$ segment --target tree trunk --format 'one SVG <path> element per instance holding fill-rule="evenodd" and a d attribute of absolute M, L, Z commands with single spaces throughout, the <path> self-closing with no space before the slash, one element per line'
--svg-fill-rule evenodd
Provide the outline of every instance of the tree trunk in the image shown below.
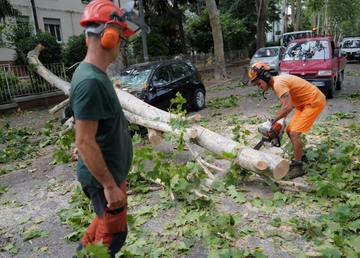
<path fill-rule="evenodd" d="M 256 5 L 257 17 L 257 49 L 262 48 L 260 47 L 265 47 L 266 40 L 265 35 L 266 15 L 267 9 L 269 4 L 269 0 L 255 0 Z"/>
<path fill-rule="evenodd" d="M 185 36 L 183 25 L 183 21 L 181 20 L 179 20 L 179 31 L 180 37 L 182 44 L 182 49 L 183 55 L 187 55 L 187 46 Z M 177 10 L 179 10 L 178 3 L 178 1 L 176 0 L 174 2 L 174 8 Z"/>
<path fill-rule="evenodd" d="M 282 34 L 287 32 L 287 0 L 283 0 L 282 7 L 281 15 L 282 17 L 282 30 L 281 32 Z"/>
<path fill-rule="evenodd" d="M 298 31 L 296 30 L 295 29 L 296 18 L 295 5 L 295 0 L 291 0 L 291 20 L 293 25 L 294 31 Z"/>
<path fill-rule="evenodd" d="M 295 21 L 296 20 L 294 24 L 294 31 L 299 31 L 301 18 L 301 9 L 302 11 L 301 4 L 301 0 L 297 0 L 296 5 L 296 17 Z"/>
<path fill-rule="evenodd" d="M 264 153 L 242 145 L 241 144 L 202 127 L 196 123 L 191 123 L 187 131 L 184 135 L 190 135 L 184 140 L 191 141 L 208 150 L 219 155 L 226 153 L 232 153 L 234 158 L 227 158 L 234 161 L 242 167 L 263 176 L 279 179 L 284 178 L 289 169 L 289 162 L 281 157 L 272 154 Z M 170 119 L 177 116 L 158 109 L 150 105 L 145 103 L 127 92 L 115 87 L 115 90 L 126 117 L 129 121 L 137 123 L 140 125 L 160 131 L 165 132 L 171 131 L 175 133 L 179 133 L 169 126 Z M 66 92 L 70 92 L 70 84 L 62 80 L 53 74 L 42 65 L 38 58 L 39 47 L 28 53 L 29 63 L 35 65 L 34 70 L 41 76 L 53 85 Z M 191 117 L 191 120 L 195 119 Z"/>
<path fill-rule="evenodd" d="M 212 32 L 214 44 L 214 74 L 215 80 L 219 80 L 221 78 L 225 78 L 227 77 L 226 72 L 225 60 L 223 46 L 223 39 L 220 21 L 218 10 L 216 5 L 215 0 L 205 0 L 207 9 L 208 9 L 210 22 L 212 28 Z"/>

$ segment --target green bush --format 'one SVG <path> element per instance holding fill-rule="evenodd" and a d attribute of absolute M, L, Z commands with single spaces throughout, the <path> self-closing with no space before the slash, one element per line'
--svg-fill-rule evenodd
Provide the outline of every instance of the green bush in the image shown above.
<path fill-rule="evenodd" d="M 0 88 L 2 89 L 7 87 L 7 80 L 10 85 L 13 84 L 17 84 L 19 82 L 19 78 L 15 75 L 13 71 L 11 71 L 4 73 L 0 73 Z"/>
<path fill-rule="evenodd" d="M 61 53 L 61 61 L 64 63 L 65 67 L 69 67 L 78 62 L 81 62 L 85 57 L 87 51 L 87 47 L 85 43 L 85 33 L 81 33 L 80 35 L 74 35 L 69 37 L 68 41 L 65 46 L 63 46 Z"/>
<path fill-rule="evenodd" d="M 14 92 L 12 85 L 17 85 L 19 82 L 19 78 L 16 76 L 15 75 L 13 71 L 11 71 L 4 73 L 0 73 L 0 103 L 6 103 L 10 101 L 11 99 L 11 94 L 15 93 Z M 8 83 L 10 87 L 8 89 Z M 10 89 L 10 93 L 9 91 Z"/>

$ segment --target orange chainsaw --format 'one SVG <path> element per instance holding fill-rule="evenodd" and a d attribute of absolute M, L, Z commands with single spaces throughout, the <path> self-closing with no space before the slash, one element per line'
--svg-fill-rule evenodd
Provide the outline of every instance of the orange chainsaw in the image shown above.
<path fill-rule="evenodd" d="M 283 118 L 272 124 L 270 121 L 266 121 L 266 122 L 262 124 L 262 126 L 258 129 L 262 137 L 260 141 L 254 148 L 255 150 L 259 150 L 262 146 L 273 147 L 280 147 L 281 145 L 282 136 L 284 132 L 285 128 L 285 118 Z"/>

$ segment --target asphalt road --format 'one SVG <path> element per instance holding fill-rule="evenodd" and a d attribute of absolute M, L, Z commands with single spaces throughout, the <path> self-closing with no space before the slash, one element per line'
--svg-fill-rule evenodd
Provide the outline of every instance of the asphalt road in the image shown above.
<path fill-rule="evenodd" d="M 64 240 L 64 236 L 70 233 L 71 229 L 62 225 L 57 213 L 60 209 L 69 207 L 68 201 L 71 194 L 68 190 L 70 186 L 77 183 L 75 176 L 75 163 L 60 165 L 51 165 L 53 148 L 48 147 L 47 152 L 32 161 L 31 166 L 0 176 L 0 185 L 6 185 L 11 186 L 10 190 L 0 196 L 0 201 L 10 203 L 17 203 L 22 205 L 0 205 L 0 246 L 4 247 L 11 243 L 20 248 L 16 254 L 10 254 L 4 251 L 0 252 L 0 257 L 11 257 L 28 258 L 69 257 L 73 255 L 70 248 L 75 247 L 77 243 L 68 243 Z M 356 112 L 359 120 L 359 104 L 353 104 L 344 98 L 339 97 L 343 94 L 353 94 L 360 91 L 360 63 L 349 63 L 346 69 L 345 78 L 342 90 L 336 92 L 334 99 L 327 101 L 327 106 L 319 118 L 321 120 L 336 112 Z M 237 107 L 217 111 L 226 114 L 235 114 L 250 118 L 255 116 L 264 118 L 268 117 L 270 107 L 278 102 L 277 97 L 269 93 L 267 102 L 259 96 L 258 101 L 240 100 Z M 231 95 L 249 94 L 257 92 L 256 87 L 237 87 L 237 82 L 230 80 L 221 82 L 216 82 L 210 79 L 206 83 L 208 88 L 207 101 L 213 98 L 224 97 Z M 236 243 L 239 248 L 247 248 L 251 249 L 261 245 L 265 250 L 263 254 L 269 257 L 295 257 L 295 255 L 275 247 L 271 240 L 253 236 L 248 238 L 240 239 Z M 25 124 L 31 122 L 40 128 L 51 116 L 45 111 L 30 112 L 27 116 L 15 116 L 9 121 L 13 125 Z M 158 216 L 148 221 L 143 227 L 161 235 L 163 224 L 173 219 L 176 210 L 161 211 Z M 240 212 L 250 217 L 257 217 L 257 211 L 249 205 L 237 205 L 229 199 L 224 199 L 217 209 L 226 212 Z M 32 227 L 35 218 L 45 218 L 44 222 L 38 225 L 39 229 L 49 231 L 49 235 L 43 238 L 35 238 L 30 241 L 22 241 L 24 228 Z M 204 118 L 213 121 L 207 125 L 213 130 L 220 130 L 220 133 L 229 134 L 232 130 L 225 130 L 217 125 L 226 123 L 219 118 L 211 116 L 212 109 L 207 108 L 199 112 Z M 269 187 L 259 184 L 243 183 L 253 198 L 273 195 Z M 190 251 L 189 255 L 182 257 L 197 258 L 207 258 L 207 251 L 199 240 Z M 242 67 L 229 69 L 233 79 L 242 75 Z M 142 205 L 160 204 L 159 198 L 155 195 Z M 28 222 L 20 224 L 15 221 L 25 216 L 32 216 Z M 169 145 L 160 145 L 155 149 L 167 151 L 173 148 Z M 300 237 L 293 242 L 310 249 Z M 193 157 L 187 152 L 179 158 L 185 160 Z M 225 167 L 229 163 L 220 161 L 216 165 Z M 283 209 L 282 213 L 291 213 L 295 211 Z M 49 183 L 52 178 L 56 179 L 55 183 Z M 271 218 L 260 217 L 264 221 Z M 198 148 L 199 153 L 204 153 L 202 149 Z M 42 252 L 39 248 L 44 248 Z"/>

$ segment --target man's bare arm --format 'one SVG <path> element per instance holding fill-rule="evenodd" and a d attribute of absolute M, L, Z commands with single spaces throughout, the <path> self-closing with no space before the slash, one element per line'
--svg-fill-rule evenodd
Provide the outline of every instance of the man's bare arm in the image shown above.
<path fill-rule="evenodd" d="M 109 207 L 126 205 L 123 202 L 124 196 L 119 188 L 116 183 L 112 175 L 108 169 L 101 151 L 95 139 L 96 132 L 98 127 L 98 120 L 76 120 L 76 140 L 75 145 L 77 146 L 80 155 L 86 166 L 94 177 L 95 177 L 104 188 L 105 192 L 105 196 L 109 204 Z"/>
<path fill-rule="evenodd" d="M 276 120 L 274 121 L 276 121 L 282 118 L 287 116 L 292 110 L 293 109 L 291 96 L 289 92 L 287 92 L 280 96 L 280 101 L 282 105 L 281 107 L 275 116 L 272 117 Z"/>

